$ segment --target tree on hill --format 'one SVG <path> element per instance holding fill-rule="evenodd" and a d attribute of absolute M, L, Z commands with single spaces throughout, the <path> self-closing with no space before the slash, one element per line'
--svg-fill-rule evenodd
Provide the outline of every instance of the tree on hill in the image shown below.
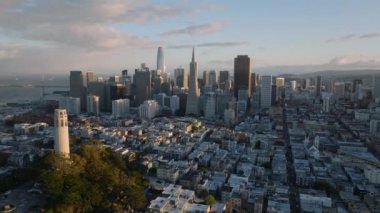
<path fill-rule="evenodd" d="M 44 162 L 45 165 L 41 175 L 41 181 L 44 192 L 49 196 L 49 204 L 48 208 L 55 212 L 114 212 L 129 208 L 136 209 L 143 209 L 145 206 L 145 199 L 144 190 L 147 186 L 148 182 L 145 176 L 138 171 L 127 170 L 127 164 L 119 154 L 98 144 L 82 145 L 78 154 L 71 154 L 70 159 L 63 159 L 59 156 L 55 154 L 50 154 L 45 157 Z"/>
<path fill-rule="evenodd" d="M 209 204 L 211 210 L 212 206 L 213 205 L 217 202 L 216 201 L 213 195 L 210 194 L 206 196 L 205 199 L 205 200 L 208 206 Z"/>

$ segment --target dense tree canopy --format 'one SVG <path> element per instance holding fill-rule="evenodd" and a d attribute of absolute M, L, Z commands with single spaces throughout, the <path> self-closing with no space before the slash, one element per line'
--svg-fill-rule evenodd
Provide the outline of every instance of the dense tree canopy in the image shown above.
<path fill-rule="evenodd" d="M 41 175 L 41 181 L 44 192 L 49 195 L 50 210 L 54 212 L 113 212 L 128 208 L 137 209 L 142 209 L 145 205 L 145 200 L 144 189 L 148 186 L 148 181 L 142 173 L 135 169 L 131 170 L 129 165 L 124 161 L 120 155 L 98 144 L 82 145 L 78 154 L 71 154 L 70 159 L 65 159 L 55 154 L 49 154 L 44 161 L 44 168 Z"/>

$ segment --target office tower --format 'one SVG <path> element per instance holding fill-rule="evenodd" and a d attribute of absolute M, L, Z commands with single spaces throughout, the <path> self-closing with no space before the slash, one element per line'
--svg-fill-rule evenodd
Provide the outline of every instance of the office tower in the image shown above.
<path fill-rule="evenodd" d="M 307 79 L 304 79 L 303 85 L 303 89 L 306 89 L 310 87 L 311 81 L 309 78 L 305 78 Z"/>
<path fill-rule="evenodd" d="M 251 104 L 251 109 L 254 111 L 252 112 L 257 112 L 260 108 L 260 90 L 258 89 L 257 88 L 253 94 L 252 93 L 251 101 L 252 99 Z"/>
<path fill-rule="evenodd" d="M 129 76 L 124 80 L 125 90 L 125 94 L 126 96 L 130 96 L 132 93 L 132 81 L 130 77 Z"/>
<path fill-rule="evenodd" d="M 158 103 L 154 100 L 145 100 L 144 103 L 139 106 L 139 115 L 141 119 L 149 119 L 147 120 L 154 118 L 159 112 L 159 107 Z"/>
<path fill-rule="evenodd" d="M 153 86 L 152 90 L 152 94 L 157 94 L 161 92 L 161 85 L 162 85 L 164 81 L 162 77 L 163 76 L 156 76 L 156 77 L 152 79 Z"/>
<path fill-rule="evenodd" d="M 224 119 L 224 123 L 229 126 L 233 125 L 235 122 L 235 110 L 231 108 L 226 109 L 224 110 L 224 114 L 223 119 Z"/>
<path fill-rule="evenodd" d="M 151 96 L 151 75 L 149 71 L 149 69 L 145 68 L 143 69 L 139 69 L 135 70 L 134 80 L 135 92 L 135 105 L 137 106 L 141 105 L 144 101 L 149 99 Z"/>
<path fill-rule="evenodd" d="M 86 95 L 86 90 L 84 85 L 84 81 L 82 71 L 70 71 L 70 90 L 69 94 L 71 97 L 75 97 L 80 98 L 81 105 L 81 109 L 85 109 L 86 99 L 85 101 Z"/>
<path fill-rule="evenodd" d="M 108 82 L 115 83 L 119 83 L 120 81 L 120 77 L 117 75 L 113 75 L 115 76 L 110 76 Z"/>
<path fill-rule="evenodd" d="M 130 100 L 128 99 L 117 99 L 112 101 L 112 115 L 116 117 L 121 117 L 125 116 L 129 114 L 130 102 Z"/>
<path fill-rule="evenodd" d="M 377 74 L 373 76 L 372 81 L 372 99 L 375 100 L 378 98 L 380 98 L 380 74 Z"/>
<path fill-rule="evenodd" d="M 179 98 L 180 100 L 180 109 L 178 110 L 178 114 L 181 115 L 185 115 L 186 113 L 187 102 L 187 98 L 188 94 L 184 92 L 176 94 Z"/>
<path fill-rule="evenodd" d="M 216 103 L 216 108 L 215 110 L 216 116 L 223 118 L 224 110 L 228 108 L 228 104 L 232 99 L 233 97 L 229 94 L 224 93 L 220 93 L 215 95 Z"/>
<path fill-rule="evenodd" d="M 251 76 L 251 96 L 253 96 L 253 93 L 256 92 L 258 85 L 259 81 L 258 78 L 259 80 L 259 75 L 255 73 L 252 73 Z"/>
<path fill-rule="evenodd" d="M 230 80 L 229 71 L 220 71 L 219 76 L 219 81 L 220 89 L 224 90 L 225 91 L 226 91 L 230 90 L 230 82 L 229 82 Z"/>
<path fill-rule="evenodd" d="M 176 114 L 176 113 L 180 108 L 180 100 L 179 96 L 175 95 L 171 96 L 170 97 L 170 109 L 172 113 L 172 114 Z"/>
<path fill-rule="evenodd" d="M 105 105 L 106 97 L 106 83 L 103 81 L 91 81 L 93 82 L 89 82 L 87 90 L 89 95 L 94 95 L 99 97 L 99 107 L 100 111 L 104 111 L 106 107 Z"/>
<path fill-rule="evenodd" d="M 171 82 L 172 80 L 171 74 L 167 72 L 166 72 L 161 75 L 163 79 L 164 82 Z"/>
<path fill-rule="evenodd" d="M 88 95 L 87 98 L 87 113 L 91 114 L 95 114 L 93 115 L 97 116 L 99 115 L 99 96 L 92 95 Z"/>
<path fill-rule="evenodd" d="M 216 84 L 217 86 L 217 75 L 215 70 L 210 70 L 209 73 L 209 80 L 208 85 L 211 85 L 213 88 Z"/>
<path fill-rule="evenodd" d="M 237 112 L 241 113 L 245 113 L 247 110 L 248 105 L 247 100 L 238 100 L 236 103 L 236 108 Z"/>
<path fill-rule="evenodd" d="M 160 73 L 164 73 L 166 72 L 165 67 L 165 63 L 163 49 L 160 45 L 160 47 L 158 47 L 157 58 L 157 71 L 159 70 L 162 72 Z"/>
<path fill-rule="evenodd" d="M 203 87 L 205 85 L 209 85 L 209 71 L 205 70 L 203 73 Z"/>
<path fill-rule="evenodd" d="M 274 85 L 272 85 L 272 89 L 271 93 L 272 91 L 271 98 L 271 105 L 274 106 L 276 105 L 277 99 L 277 85 L 272 84 Z"/>
<path fill-rule="evenodd" d="M 238 91 L 241 90 L 248 90 L 248 97 L 252 96 L 251 95 L 251 77 L 250 68 L 251 70 L 250 63 L 250 58 L 246 55 L 238 55 L 234 60 L 234 95 L 237 99 L 238 95 Z"/>
<path fill-rule="evenodd" d="M 188 87 L 188 76 L 186 72 L 183 68 L 178 68 L 174 70 L 174 79 L 175 85 L 181 88 L 183 87 L 183 88 L 187 89 Z"/>
<path fill-rule="evenodd" d="M 316 97 L 321 97 L 321 83 L 322 85 L 321 80 L 321 76 L 317 76 L 316 83 L 316 94 L 315 92 Z"/>
<path fill-rule="evenodd" d="M 329 93 L 333 93 L 334 91 L 334 81 L 332 80 L 329 80 L 325 81 L 325 91 Z"/>
<path fill-rule="evenodd" d="M 216 106 L 215 93 L 211 92 L 207 94 L 206 95 L 206 101 L 204 111 L 204 117 L 207 119 L 215 119 L 215 112 Z"/>
<path fill-rule="evenodd" d="M 81 102 L 80 98 L 74 97 L 64 97 L 59 100 L 59 106 L 61 109 L 65 109 L 69 115 L 79 115 L 81 110 Z"/>
<path fill-rule="evenodd" d="M 55 109 L 54 118 L 54 147 L 55 152 L 62 155 L 68 158 L 70 153 L 69 140 L 68 118 L 68 117 L 65 109 Z"/>
<path fill-rule="evenodd" d="M 328 113 L 330 112 L 331 98 L 330 96 L 325 96 L 327 97 L 323 97 L 322 106 L 322 110 L 323 112 Z"/>
<path fill-rule="evenodd" d="M 285 83 L 285 78 L 281 77 L 276 77 L 276 84 L 277 88 L 282 87 L 284 87 Z"/>
<path fill-rule="evenodd" d="M 126 70 L 123 70 L 121 71 L 122 75 L 122 80 L 124 80 L 128 78 L 129 77 L 128 74 L 128 70 L 124 69 Z"/>
<path fill-rule="evenodd" d="M 157 94 L 154 95 L 154 99 L 162 108 L 165 104 L 164 103 L 166 95 L 167 94 L 161 93 Z"/>
<path fill-rule="evenodd" d="M 164 82 L 161 86 L 161 92 L 167 94 L 165 95 L 171 96 L 173 93 L 172 84 L 168 82 Z"/>
<path fill-rule="evenodd" d="M 297 87 L 297 82 L 295 80 L 291 80 L 293 81 L 290 81 L 291 86 L 291 90 L 294 91 L 296 91 Z"/>
<path fill-rule="evenodd" d="M 342 82 L 335 82 L 334 85 L 334 95 L 338 96 L 339 97 L 343 97 L 345 92 L 345 84 Z"/>
<path fill-rule="evenodd" d="M 198 101 L 199 97 L 198 80 L 198 73 L 197 62 L 195 62 L 194 51 L 194 47 L 193 49 L 192 56 L 192 60 L 190 64 L 190 70 L 189 89 L 187 98 L 186 113 L 186 114 L 190 115 L 191 114 L 197 116 L 199 115 L 199 110 Z"/>
<path fill-rule="evenodd" d="M 126 98 L 125 89 L 125 85 L 121 83 L 107 82 L 106 87 L 106 94 L 105 92 L 106 98 L 105 104 L 107 112 L 112 110 L 112 101 L 115 100 L 122 99 Z"/>
<path fill-rule="evenodd" d="M 263 76 L 261 77 L 260 86 L 260 107 L 263 108 L 267 108 L 271 106 L 272 88 L 272 77 L 270 76 Z"/>
<path fill-rule="evenodd" d="M 202 94 L 206 94 L 213 91 L 213 87 L 210 85 L 207 85 L 203 86 L 202 90 Z"/>
<path fill-rule="evenodd" d="M 359 85 L 362 85 L 363 83 L 361 79 L 354 79 L 353 82 L 353 88 L 352 93 L 357 93 L 358 89 L 359 89 Z"/>
<path fill-rule="evenodd" d="M 94 72 L 90 71 L 87 71 L 86 74 L 86 87 L 89 83 L 90 82 L 95 80 L 94 77 Z"/>
<path fill-rule="evenodd" d="M 238 92 L 238 96 L 237 100 L 240 100 L 238 101 L 242 100 L 247 101 L 248 99 L 248 91 L 246 90 L 239 90 Z"/>

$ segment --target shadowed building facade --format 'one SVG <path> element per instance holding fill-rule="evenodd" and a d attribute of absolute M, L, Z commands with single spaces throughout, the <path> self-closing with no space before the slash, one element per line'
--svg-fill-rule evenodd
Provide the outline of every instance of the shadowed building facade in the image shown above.
<path fill-rule="evenodd" d="M 247 90 L 248 97 L 251 97 L 251 77 L 250 68 L 251 70 L 250 63 L 250 58 L 246 55 L 238 55 L 234 60 L 234 95 L 237 99 L 239 90 Z"/>

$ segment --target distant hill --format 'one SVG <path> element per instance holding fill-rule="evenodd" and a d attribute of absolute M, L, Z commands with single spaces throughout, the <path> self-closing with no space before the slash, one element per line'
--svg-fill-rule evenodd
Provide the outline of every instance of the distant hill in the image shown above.
<path fill-rule="evenodd" d="M 353 77 L 370 76 L 376 74 L 380 74 L 380 69 L 377 70 L 373 69 L 374 70 L 369 69 L 366 69 L 362 70 L 329 70 L 313 72 L 309 73 L 300 74 L 297 76 L 302 77 L 311 77 L 315 76 L 334 77 L 338 77 L 336 78 L 345 77 Z"/>

